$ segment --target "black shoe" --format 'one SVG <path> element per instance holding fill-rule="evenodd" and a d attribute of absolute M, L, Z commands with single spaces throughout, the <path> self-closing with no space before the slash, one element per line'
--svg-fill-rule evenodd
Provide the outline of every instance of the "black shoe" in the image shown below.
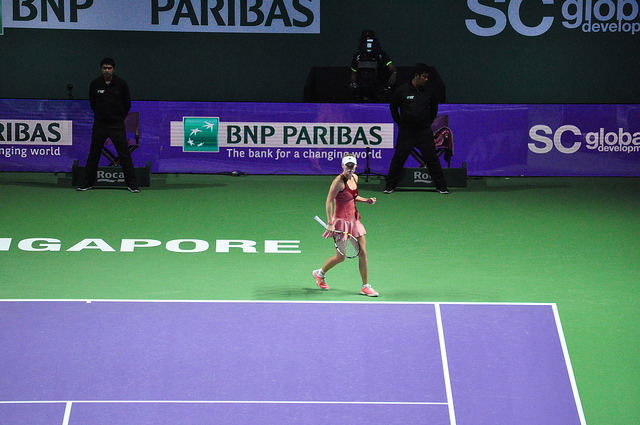
<path fill-rule="evenodd" d="M 136 186 L 129 186 L 128 189 L 131 193 L 139 193 L 140 191 L 140 189 Z"/>
<path fill-rule="evenodd" d="M 451 193 L 448 189 L 447 187 L 441 187 L 436 189 L 438 193 L 443 194 L 449 194 Z"/>
<path fill-rule="evenodd" d="M 394 192 L 396 190 L 393 188 L 385 188 L 383 191 L 384 194 L 390 194 Z"/>
<path fill-rule="evenodd" d="M 83 185 L 79 187 L 78 186 L 76 190 L 79 191 L 85 191 L 89 190 L 93 188 L 93 186 L 89 185 Z"/>

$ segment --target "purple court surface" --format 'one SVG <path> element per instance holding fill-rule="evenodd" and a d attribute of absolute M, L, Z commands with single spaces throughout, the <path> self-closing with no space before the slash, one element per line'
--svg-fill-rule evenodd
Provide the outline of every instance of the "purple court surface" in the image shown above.
<path fill-rule="evenodd" d="M 433 425 L 586 425 L 555 304 L 384 303 L 167 301 L 45 301 L 0 300 L 0 424 L 5 425 L 273 424 L 350 425 L 428 424 Z"/>

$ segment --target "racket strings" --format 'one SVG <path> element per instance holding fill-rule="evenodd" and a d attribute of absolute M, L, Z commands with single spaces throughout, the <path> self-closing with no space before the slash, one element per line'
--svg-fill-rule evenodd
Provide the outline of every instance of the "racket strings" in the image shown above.
<path fill-rule="evenodd" d="M 335 238 L 335 242 L 337 250 L 343 255 L 348 258 L 354 258 L 359 254 L 360 248 L 359 244 L 356 238 L 350 235 L 342 234 L 338 234 Z"/>
<path fill-rule="evenodd" d="M 355 238 L 352 237 L 348 237 L 348 241 L 346 244 L 346 249 L 345 256 L 349 258 L 351 258 L 356 257 L 359 253 L 360 249 L 359 244 Z"/>

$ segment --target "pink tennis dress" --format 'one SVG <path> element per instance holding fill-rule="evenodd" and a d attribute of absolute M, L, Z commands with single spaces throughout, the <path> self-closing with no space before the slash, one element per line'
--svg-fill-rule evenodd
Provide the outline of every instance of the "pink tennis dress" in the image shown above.
<path fill-rule="evenodd" d="M 357 210 L 355 200 L 358 195 L 358 187 L 356 181 L 356 186 L 353 190 L 348 187 L 347 182 L 343 177 L 345 184 L 345 189 L 338 193 L 335 199 L 335 206 L 333 220 L 335 230 L 349 233 L 357 237 L 365 235 L 366 231 L 364 226 L 360 221 L 360 215 Z M 325 232 L 323 236 L 327 238 L 331 236 L 330 232 Z"/>

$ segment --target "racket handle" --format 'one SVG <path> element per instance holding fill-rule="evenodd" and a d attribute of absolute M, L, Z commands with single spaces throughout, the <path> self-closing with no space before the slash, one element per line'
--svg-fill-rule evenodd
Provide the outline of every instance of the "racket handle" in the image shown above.
<path fill-rule="evenodd" d="M 326 223 L 316 215 L 314 218 L 317 222 L 321 224 L 325 229 L 328 227 Z"/>

